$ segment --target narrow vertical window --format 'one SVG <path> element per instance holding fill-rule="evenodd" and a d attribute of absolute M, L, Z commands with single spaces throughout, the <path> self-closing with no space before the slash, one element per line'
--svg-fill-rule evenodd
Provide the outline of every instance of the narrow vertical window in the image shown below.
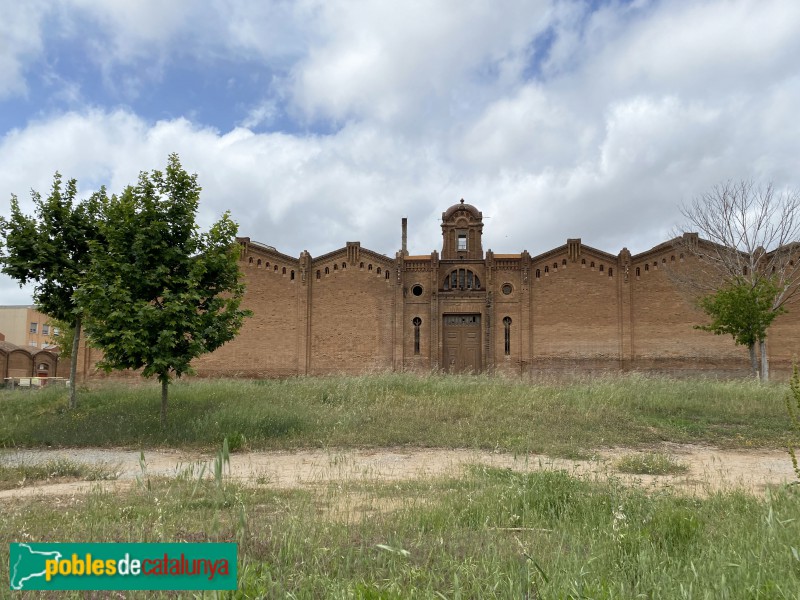
<path fill-rule="evenodd" d="M 458 233 L 457 240 L 457 247 L 458 251 L 467 251 L 467 233 Z"/>
<path fill-rule="evenodd" d="M 422 321 L 420 317 L 415 317 L 412 321 L 414 328 L 414 354 L 419 356 L 420 352 L 420 329 Z"/>
<path fill-rule="evenodd" d="M 504 352 L 506 356 L 510 355 L 511 347 L 511 336 L 510 338 L 511 331 L 510 329 L 512 321 L 510 317 L 506 316 L 503 320 L 504 328 Z"/>

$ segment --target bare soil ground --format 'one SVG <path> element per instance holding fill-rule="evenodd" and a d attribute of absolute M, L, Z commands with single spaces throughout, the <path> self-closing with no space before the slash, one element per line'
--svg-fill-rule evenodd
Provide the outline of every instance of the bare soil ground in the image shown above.
<path fill-rule="evenodd" d="M 641 451 L 622 448 L 600 451 L 589 460 L 556 459 L 538 455 L 515 455 L 497 452 L 454 449 L 387 448 L 383 449 L 313 450 L 235 453 L 231 455 L 231 477 L 246 484 L 280 488 L 309 488 L 336 482 L 381 482 L 460 475 L 466 465 L 478 464 L 511 469 L 522 472 L 543 469 L 558 469 L 592 478 L 615 476 L 631 484 L 653 489 L 671 489 L 689 494 L 706 495 L 715 491 L 738 488 L 760 494 L 768 486 L 792 481 L 794 475 L 788 453 L 775 450 L 732 451 L 700 446 L 671 444 L 651 449 L 668 454 L 688 467 L 688 472 L 678 475 L 625 475 L 615 471 L 614 462 L 621 457 Z M 97 486 L 113 491 L 125 489 L 143 474 L 138 451 L 110 449 L 58 449 L 54 450 L 14 450 L 0 452 L 0 464 L 34 464 L 56 459 L 68 459 L 79 463 L 102 464 L 118 475 L 113 481 L 23 482 L 15 489 L 0 491 L 0 501 L 32 495 L 72 495 L 86 492 Z M 189 472 L 197 476 L 205 463 L 205 475 L 213 474 L 214 455 L 170 450 L 151 450 L 144 453 L 146 473 L 152 477 L 172 477 Z"/>

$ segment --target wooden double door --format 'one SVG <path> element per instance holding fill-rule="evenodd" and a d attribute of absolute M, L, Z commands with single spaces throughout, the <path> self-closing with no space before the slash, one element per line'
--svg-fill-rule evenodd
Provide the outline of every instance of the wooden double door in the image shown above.
<path fill-rule="evenodd" d="M 443 315 L 443 338 L 444 368 L 446 372 L 453 373 L 478 372 L 481 370 L 481 314 L 459 314 L 457 315 Z"/>

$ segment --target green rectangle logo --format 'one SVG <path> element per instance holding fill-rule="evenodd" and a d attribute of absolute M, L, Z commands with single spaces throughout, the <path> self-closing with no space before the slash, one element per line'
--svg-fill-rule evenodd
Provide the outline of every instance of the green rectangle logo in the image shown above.
<path fill-rule="evenodd" d="M 237 586 L 237 544 L 233 543 L 11 543 L 9 557 L 10 590 L 235 590 Z"/>

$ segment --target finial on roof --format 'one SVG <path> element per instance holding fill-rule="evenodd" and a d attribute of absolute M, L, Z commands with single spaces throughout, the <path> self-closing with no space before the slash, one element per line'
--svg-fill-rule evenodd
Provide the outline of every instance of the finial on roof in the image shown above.
<path fill-rule="evenodd" d="M 460 200 L 461 205 L 462 204 L 464 204 L 464 202 L 465 202 L 463 198 Z"/>

